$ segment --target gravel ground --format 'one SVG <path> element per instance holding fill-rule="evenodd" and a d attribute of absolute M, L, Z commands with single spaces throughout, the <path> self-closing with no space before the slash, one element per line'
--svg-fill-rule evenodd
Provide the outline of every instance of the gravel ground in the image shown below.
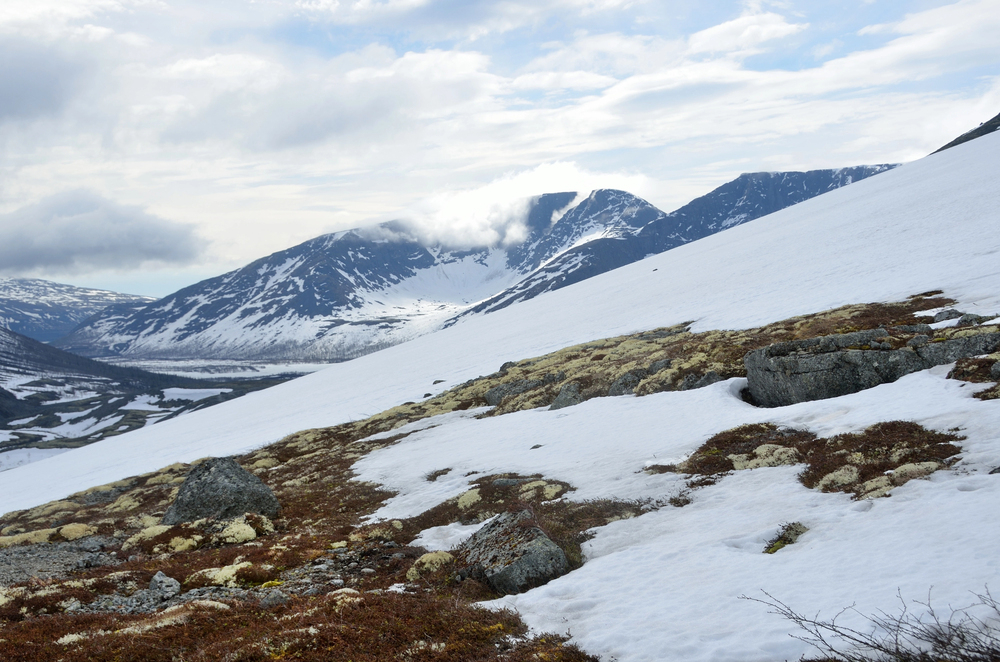
<path fill-rule="evenodd" d="M 26 581 L 34 577 L 38 578 L 63 577 L 78 569 L 117 564 L 121 562 L 113 553 L 107 553 L 101 550 L 115 542 L 113 539 L 93 536 L 73 542 L 45 543 L 12 547 L 0 550 L 0 586 L 8 586 L 15 583 Z"/>

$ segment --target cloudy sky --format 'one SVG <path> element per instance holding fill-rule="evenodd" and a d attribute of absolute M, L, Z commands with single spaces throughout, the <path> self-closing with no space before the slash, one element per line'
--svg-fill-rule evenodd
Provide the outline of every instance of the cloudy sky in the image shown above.
<path fill-rule="evenodd" d="M 1000 0 L 445 0 L 1 0 L 0 10 L 0 276 L 29 276 L 158 296 L 326 232 L 394 218 L 411 220 L 427 238 L 467 243 L 490 241 L 511 199 L 557 190 L 626 188 L 668 211 L 746 171 L 820 168 L 914 160 L 1000 112 Z"/>

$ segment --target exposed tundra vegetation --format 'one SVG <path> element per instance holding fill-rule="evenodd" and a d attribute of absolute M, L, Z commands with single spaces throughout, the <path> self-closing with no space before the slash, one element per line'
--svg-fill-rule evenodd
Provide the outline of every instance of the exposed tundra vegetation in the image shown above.
<path fill-rule="evenodd" d="M 499 596 L 488 585 L 462 573 L 461 553 L 423 548 L 414 542 L 428 528 L 479 524 L 504 511 L 529 511 L 531 521 L 564 551 L 571 572 L 586 562 L 581 546 L 597 528 L 659 508 L 687 505 L 692 491 L 724 479 L 729 473 L 782 465 L 803 465 L 800 482 L 816 490 L 849 493 L 856 499 L 880 498 L 905 482 L 951 466 L 960 452 L 961 435 L 935 432 L 906 421 L 883 422 L 856 433 L 820 438 L 807 430 L 783 428 L 766 422 L 717 433 L 680 464 L 647 466 L 645 471 L 688 473 L 687 492 L 656 503 L 615 500 L 573 500 L 574 485 L 542 474 L 496 473 L 474 477 L 467 490 L 413 517 L 376 521 L 370 518 L 394 493 L 356 478 L 352 467 L 360 458 L 408 438 L 418 421 L 427 430 L 437 414 L 482 408 L 480 418 L 549 406 L 571 384 L 580 399 L 687 389 L 743 374 L 742 358 L 748 351 L 776 342 L 883 327 L 896 328 L 924 322 L 919 313 L 952 303 L 932 291 L 898 303 L 853 305 L 743 331 L 690 332 L 685 325 L 590 342 L 539 357 L 507 363 L 496 373 L 470 381 L 426 401 L 406 403 L 361 421 L 298 433 L 235 459 L 272 489 L 282 507 L 278 517 L 248 514 L 226 521 L 204 519 L 167 526 L 161 521 L 193 464 L 174 464 L 158 471 L 104 485 L 0 518 L 0 549 L 72 549 L 79 558 L 76 567 L 49 575 L 21 576 L 9 570 L 0 595 L 0 656 L 24 660 L 115 660 L 140 654 L 151 660 L 279 659 L 594 660 L 554 635 L 531 635 L 515 613 L 481 609 L 474 602 Z M 973 381 L 987 382 L 995 358 L 960 361 L 952 376 Z M 783 527 L 763 551 L 774 552 L 797 541 L 806 527 L 794 522 Z M 145 589 L 159 572 L 178 581 L 181 587 L 168 595 Z M 453 469 L 442 467 L 425 475 L 427 482 L 439 481 Z M 933 340 L 971 332 L 956 328 L 938 330 Z M 908 333 L 893 331 L 889 343 L 905 345 Z M 91 552 L 73 546 L 89 539 L 98 546 Z"/>

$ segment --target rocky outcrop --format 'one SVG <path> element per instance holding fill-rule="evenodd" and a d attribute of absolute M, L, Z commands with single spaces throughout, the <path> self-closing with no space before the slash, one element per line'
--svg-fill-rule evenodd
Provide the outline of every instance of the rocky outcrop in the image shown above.
<path fill-rule="evenodd" d="M 462 568 L 459 577 L 471 577 L 484 582 L 497 592 L 503 594 L 519 593 L 543 584 L 569 571 L 569 565 L 565 553 L 537 525 L 530 511 L 507 512 L 499 515 L 462 544 L 455 553 Z"/>
<path fill-rule="evenodd" d="M 175 500 L 167 510 L 162 521 L 164 525 L 173 525 L 205 518 L 224 520 L 233 519 L 247 513 L 253 513 L 275 518 L 281 507 L 273 492 L 257 477 L 245 470 L 230 457 L 210 459 L 196 466 L 188 475 L 181 487 Z"/>
<path fill-rule="evenodd" d="M 562 385 L 559 393 L 549 407 L 550 410 L 557 410 L 563 408 L 580 404 L 584 399 L 580 391 L 579 385 L 573 382 Z"/>
<path fill-rule="evenodd" d="M 883 329 L 856 332 L 774 344 L 748 353 L 744 358 L 750 396 L 755 404 L 766 407 L 774 407 L 850 394 L 885 383 L 892 382 L 907 374 L 967 357 L 990 353 L 1000 347 L 1000 333 L 996 327 L 986 327 L 979 333 L 932 340 L 925 334 L 920 333 L 905 341 Z"/>
<path fill-rule="evenodd" d="M 710 370 L 703 375 L 689 374 L 684 378 L 678 387 L 678 390 L 689 390 L 702 388 L 724 380 L 717 372 Z"/>
<path fill-rule="evenodd" d="M 523 379 L 501 384 L 489 390 L 484 394 L 484 398 L 489 406 L 496 406 L 500 404 L 505 397 L 517 395 L 538 387 L 549 384 L 556 383 L 565 379 L 565 374 L 561 373 L 551 374 L 545 374 L 541 380 L 531 380 Z M 501 368 L 502 374 L 506 374 L 505 368 L 510 364 L 505 364 Z"/>

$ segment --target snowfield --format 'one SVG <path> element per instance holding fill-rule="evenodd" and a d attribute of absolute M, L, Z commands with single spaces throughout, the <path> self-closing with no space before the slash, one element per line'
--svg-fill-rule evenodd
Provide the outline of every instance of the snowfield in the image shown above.
<path fill-rule="evenodd" d="M 897 591 L 907 602 L 930 599 L 940 610 L 970 604 L 973 592 L 1000 585 L 999 475 L 988 475 L 1000 462 L 1000 402 L 974 400 L 975 385 L 946 379 L 946 365 L 853 395 L 773 409 L 755 409 L 737 396 L 745 380 L 733 379 L 694 391 L 595 399 L 560 411 L 532 410 L 481 420 L 465 411 L 414 424 L 415 432 L 396 445 L 373 452 L 355 465 L 360 477 L 385 484 L 399 493 L 377 515 L 384 518 L 413 515 L 463 491 L 478 474 L 518 471 L 566 481 L 577 487 L 570 499 L 613 497 L 662 504 L 682 487 L 678 475 L 646 475 L 644 466 L 681 460 L 713 434 L 743 423 L 768 421 L 828 436 L 888 420 L 907 419 L 936 430 L 961 429 L 962 460 L 954 467 L 895 489 L 889 498 L 860 502 L 802 487 L 792 466 L 738 472 L 694 493 L 686 508 L 665 507 L 600 528 L 585 546 L 585 566 L 538 589 L 497 602 L 517 609 L 535 629 L 571 634 L 574 642 L 607 660 L 771 661 L 797 658 L 809 649 L 789 635 L 794 626 L 741 596 L 762 597 L 764 590 L 802 613 L 830 618 L 853 603 L 861 613 L 898 611 Z M 746 328 L 851 303 L 897 300 L 940 288 L 964 311 L 986 314 L 1000 310 L 1000 134 L 992 134 L 676 249 L 491 314 L 200 412 L 103 441 L 0 474 L 0 512 L 33 506 L 88 487 L 204 456 L 240 453 L 299 430 L 358 419 L 495 370 L 505 361 L 540 355 L 576 343 L 694 320 L 693 330 Z M 783 523 L 799 520 L 811 529 L 798 542 L 770 556 L 760 552 Z M 446 545 L 471 531 L 459 528 L 424 532 L 424 539 Z M 453 470 L 432 483 L 423 476 L 446 467 Z M 858 626 L 863 622 L 848 612 L 843 623 Z"/>

